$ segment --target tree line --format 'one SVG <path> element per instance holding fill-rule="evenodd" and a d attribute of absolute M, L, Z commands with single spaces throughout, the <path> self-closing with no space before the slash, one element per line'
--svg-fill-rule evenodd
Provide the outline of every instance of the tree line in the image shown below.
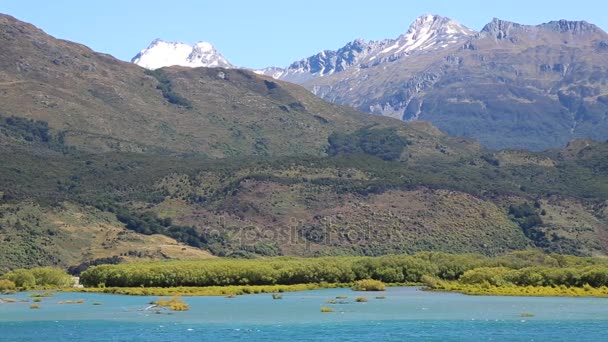
<path fill-rule="evenodd" d="M 470 254 L 459 255 L 431 252 L 425 252 L 414 255 L 395 255 L 376 257 L 337 257 L 303 258 L 283 257 L 256 259 L 216 259 L 193 261 L 150 262 L 127 264 L 93 266 L 81 274 L 81 282 L 87 286 L 130 287 L 220 286 L 235 285 L 283 285 L 317 283 L 349 283 L 364 279 L 374 279 L 389 283 L 420 283 L 426 277 L 435 277 L 443 280 L 476 282 L 491 279 L 497 279 L 497 283 L 510 282 L 517 285 L 554 283 L 575 286 L 586 284 L 593 286 L 602 286 L 608 284 L 608 262 L 599 258 L 586 258 L 558 255 L 547 255 L 534 251 L 524 251 L 493 258 Z"/>
<path fill-rule="evenodd" d="M 510 285 L 523 286 L 559 286 L 582 287 L 586 285 L 594 287 L 608 286 L 608 267 L 597 265 L 580 268 L 569 267 L 565 268 L 545 267 L 529 267 L 521 269 L 511 269 L 503 267 L 496 267 L 492 268 L 486 267 L 472 269 L 464 273 L 458 280 L 465 284 L 487 285 L 500 286 Z"/>

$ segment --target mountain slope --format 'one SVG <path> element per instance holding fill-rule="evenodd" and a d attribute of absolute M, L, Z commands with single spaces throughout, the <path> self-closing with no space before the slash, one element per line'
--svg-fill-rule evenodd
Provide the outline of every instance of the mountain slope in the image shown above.
<path fill-rule="evenodd" d="M 347 108 L 330 105 L 299 86 L 262 77 L 245 70 L 176 67 L 150 71 L 130 63 L 121 62 L 107 55 L 97 53 L 81 45 L 52 38 L 33 26 L 4 15 L 0 19 L 0 100 L 2 104 L 0 115 L 7 117 L 15 116 L 47 122 L 52 131 L 60 135 L 65 144 L 92 151 L 113 151 L 203 153 L 217 157 L 237 155 L 323 154 L 328 134 L 338 129 L 351 130 L 374 123 L 402 126 L 398 123 L 371 117 Z"/>
<path fill-rule="evenodd" d="M 77 44 L 53 39 L 34 27 L 4 15 L 0 19 L 0 99 L 3 106 L 0 123 L 0 271 L 21 266 L 55 264 L 63 267 L 102 258 L 183 258 L 208 256 L 207 251 L 219 256 L 252 257 L 269 255 L 384 254 L 427 250 L 495 254 L 532 247 L 546 251 L 584 255 L 608 255 L 608 143 L 573 141 L 565 150 L 536 153 L 509 150 L 492 153 L 471 139 L 448 136 L 429 124 L 367 115 L 341 106 L 330 105 L 299 86 L 236 69 L 174 67 L 151 70 L 117 60 Z M 331 78 L 348 70 L 319 78 Z"/>
<path fill-rule="evenodd" d="M 608 90 L 601 80 L 608 70 L 604 52 L 599 47 L 608 35 L 595 26 L 581 22 L 557 22 L 536 26 L 526 26 L 495 20 L 484 28 L 480 34 L 456 54 L 436 66 L 436 79 L 433 87 L 422 90 L 410 97 L 410 103 L 402 109 L 405 115 L 416 112 L 420 119 L 433 122 L 450 134 L 470 136 L 493 148 L 515 147 L 539 150 L 549 148 L 565 146 L 568 141 L 577 138 L 591 138 L 604 141 L 608 136 L 608 108 L 602 96 L 608 94 Z M 401 94 L 391 95 L 398 98 Z"/>
<path fill-rule="evenodd" d="M 309 256 L 335 254 L 373 255 L 422 251 L 469 252 L 493 255 L 533 247 L 552 252 L 582 255 L 608 255 L 608 144 L 585 141 L 572 142 L 565 151 L 546 153 L 508 151 L 492 154 L 457 140 L 433 140 L 420 132 L 407 138 L 413 141 L 398 160 L 386 161 L 367 154 L 345 152 L 332 157 L 237 158 L 218 160 L 197 157 L 115 153 L 92 154 L 75 151 L 55 152 L 43 143 L 14 141 L 0 153 L 0 188 L 3 192 L 0 198 L 0 260 L 15 260 L 15 250 L 29 251 L 22 261 L 68 265 L 86 260 L 87 256 L 110 257 L 130 252 L 147 257 L 187 257 L 194 252 L 186 249 L 183 254 L 168 254 L 175 242 L 165 244 L 160 253 L 149 245 L 164 244 L 153 234 L 164 234 L 190 246 L 207 250 L 219 256 L 294 255 Z M 74 248 L 89 249 L 91 253 L 74 258 Z"/>
<path fill-rule="evenodd" d="M 144 235 L 126 229 L 124 224 L 116 219 L 112 214 L 66 202 L 54 208 L 44 207 L 33 203 L 23 202 L 16 204 L 0 204 L 0 234 L 2 249 L 0 253 L 0 273 L 12 268 L 30 267 L 40 265 L 58 265 L 63 267 L 74 266 L 84 262 L 107 258 L 130 260 L 197 259 L 213 257 L 206 251 L 192 247 L 162 235 Z"/>
<path fill-rule="evenodd" d="M 200 67 L 212 67 L 233 68 L 233 65 L 228 62 L 210 43 L 204 42 L 199 42 L 193 46 L 183 43 L 171 43 L 156 39 L 145 49 L 140 52 L 130 61 L 147 69 L 156 69 L 164 67 L 173 66 Z"/>

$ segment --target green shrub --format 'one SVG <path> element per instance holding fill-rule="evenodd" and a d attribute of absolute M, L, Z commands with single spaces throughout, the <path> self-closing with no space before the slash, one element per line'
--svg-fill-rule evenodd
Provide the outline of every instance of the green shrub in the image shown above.
<path fill-rule="evenodd" d="M 421 280 L 425 287 L 429 289 L 433 289 L 437 290 L 445 288 L 444 287 L 444 281 L 436 277 L 428 275 L 424 275 Z"/>
<path fill-rule="evenodd" d="M 64 271 L 58 268 L 50 267 L 38 267 L 27 270 L 28 269 L 19 269 L 11 271 L 4 275 L 3 278 L 10 280 L 15 283 L 16 286 L 20 288 L 29 289 L 39 286 L 43 287 L 45 286 L 62 287 L 69 286 L 71 282 L 71 277 Z"/>
<path fill-rule="evenodd" d="M 50 267 L 40 267 L 31 269 L 31 271 L 35 278 L 37 286 L 47 286 L 66 287 L 71 285 L 71 277 L 63 270 L 58 268 Z"/>
<path fill-rule="evenodd" d="M 12 281 L 8 279 L 0 279 L 0 292 L 14 291 L 16 288 L 16 284 Z"/>
<path fill-rule="evenodd" d="M 371 279 L 364 279 L 355 282 L 355 287 L 354 285 L 353 290 L 358 291 L 385 291 L 386 287 L 386 285 L 382 282 L 377 280 Z"/>
<path fill-rule="evenodd" d="M 544 275 L 543 268 L 525 268 L 518 270 L 512 270 L 506 273 L 504 277 L 508 282 L 515 284 L 519 286 L 540 286 L 545 285 L 545 280 L 547 279 Z"/>
<path fill-rule="evenodd" d="M 482 267 L 466 271 L 459 279 L 460 282 L 467 284 L 477 284 L 488 283 L 491 285 L 498 286 L 506 284 L 505 275 L 511 270 L 504 267 Z"/>
<path fill-rule="evenodd" d="M 174 311 L 185 311 L 189 310 L 189 305 L 185 302 L 179 297 L 178 296 L 174 296 L 169 299 L 166 299 L 162 298 L 153 303 L 153 304 L 163 307 L 167 307 Z"/>
<path fill-rule="evenodd" d="M 22 269 L 18 269 L 9 272 L 3 276 L 3 278 L 12 281 L 18 288 L 22 288 L 27 289 L 32 288 L 36 286 L 36 278 L 30 270 Z"/>
<path fill-rule="evenodd" d="M 334 312 L 334 309 L 330 307 L 324 306 L 320 308 L 320 311 L 323 313 L 329 313 Z"/>

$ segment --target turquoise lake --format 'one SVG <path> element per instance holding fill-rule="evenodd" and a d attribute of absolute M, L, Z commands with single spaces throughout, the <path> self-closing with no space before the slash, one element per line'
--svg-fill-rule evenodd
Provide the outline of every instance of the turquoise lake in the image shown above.
<path fill-rule="evenodd" d="M 425 292 L 413 287 L 395 287 L 383 292 L 355 292 L 349 289 L 332 289 L 284 293 L 283 299 L 275 300 L 268 294 L 238 296 L 232 299 L 221 297 L 184 297 L 191 310 L 184 312 L 176 312 L 144 310 L 156 297 L 147 297 L 70 293 L 56 293 L 54 297 L 42 298 L 41 309 L 30 309 L 32 301 L 27 292 L 0 298 L 26 299 L 30 302 L 0 303 L 0 341 L 207 341 L 230 340 L 257 341 L 323 341 L 327 340 L 354 341 L 362 340 L 393 341 L 599 341 L 608 339 L 608 299 L 588 298 L 467 296 L 458 294 Z M 344 304 L 325 304 L 337 296 L 348 296 Z M 58 304 L 59 301 L 85 299 L 84 304 Z M 320 313 L 321 306 L 331 306 L 336 312 Z M 353 302 L 357 296 L 366 296 L 370 301 L 363 303 Z M 535 317 L 522 317 L 522 313 L 531 313 Z M 387 296 L 376 300 L 375 296 Z M 96 301 L 103 305 L 92 305 Z"/>

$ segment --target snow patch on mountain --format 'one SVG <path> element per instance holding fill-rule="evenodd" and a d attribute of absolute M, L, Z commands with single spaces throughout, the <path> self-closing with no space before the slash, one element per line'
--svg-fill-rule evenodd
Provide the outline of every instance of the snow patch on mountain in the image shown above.
<path fill-rule="evenodd" d="M 336 51 L 326 50 L 315 55 L 293 63 L 285 69 L 275 68 L 269 68 L 256 71 L 261 74 L 296 83 L 303 83 L 315 78 L 331 75 L 354 68 L 358 70 L 375 66 L 387 62 L 391 62 L 412 54 L 428 52 L 438 49 L 444 49 L 461 44 L 476 34 L 476 32 L 448 18 L 436 15 L 427 14 L 416 19 L 410 26 L 406 33 L 395 39 L 389 39 L 378 41 L 366 41 L 362 39 L 354 40 Z"/>
<path fill-rule="evenodd" d="M 406 34 L 399 37 L 398 42 L 399 48 L 396 53 L 413 51 L 417 49 L 424 50 L 431 48 L 439 48 L 443 45 L 457 43 L 460 38 L 473 36 L 476 32 L 448 18 L 435 15 L 427 14 L 416 19 L 414 23 L 411 25 Z"/>
<path fill-rule="evenodd" d="M 270 67 L 262 69 L 254 70 L 252 71 L 258 75 L 262 75 L 269 76 L 276 79 L 280 79 L 282 76 L 286 71 L 284 68 L 276 67 Z"/>
<path fill-rule="evenodd" d="M 184 43 L 176 42 L 167 42 L 156 38 L 146 49 L 139 52 L 131 61 L 136 64 L 148 69 L 157 69 L 162 67 L 171 66 L 202 67 L 218 67 L 230 68 L 234 67 L 208 42 L 200 42 L 192 46 Z"/>

